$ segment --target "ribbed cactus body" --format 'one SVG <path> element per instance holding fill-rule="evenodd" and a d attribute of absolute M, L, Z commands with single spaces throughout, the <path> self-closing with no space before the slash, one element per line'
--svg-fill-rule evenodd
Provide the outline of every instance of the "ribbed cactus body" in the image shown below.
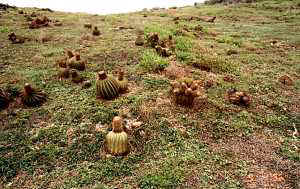
<path fill-rule="evenodd" d="M 104 72 L 99 72 L 98 75 L 98 79 L 96 83 L 96 93 L 97 97 L 105 99 L 111 99 L 116 98 L 119 94 L 119 88 L 120 88 L 119 84 L 115 78 L 111 76 L 107 76 Z M 104 75 L 99 75 L 102 74 Z"/>
<path fill-rule="evenodd" d="M 32 87 L 28 84 L 25 84 L 24 91 L 21 95 L 21 102 L 26 106 L 32 107 L 39 106 L 44 103 L 47 99 L 47 95 L 44 93 L 38 90 L 31 88 Z"/>
<path fill-rule="evenodd" d="M 109 152 L 110 153 L 114 155 L 120 155 L 125 154 L 128 150 L 128 138 L 127 133 L 123 131 L 118 133 L 114 132 L 115 131 L 110 131 L 106 137 L 107 143 L 107 148 Z"/>
<path fill-rule="evenodd" d="M 114 117 L 112 124 L 113 130 L 109 132 L 107 136 L 106 135 L 107 151 L 113 155 L 123 155 L 127 153 L 129 148 L 128 147 L 128 137 L 127 133 L 123 130 L 123 126 L 122 123 L 123 121 L 121 117 L 118 116 Z"/>

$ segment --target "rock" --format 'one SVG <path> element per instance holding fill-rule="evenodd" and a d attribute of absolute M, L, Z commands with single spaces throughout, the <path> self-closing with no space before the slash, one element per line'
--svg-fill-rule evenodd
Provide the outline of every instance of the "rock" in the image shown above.
<path fill-rule="evenodd" d="M 230 48 L 227 52 L 227 56 L 228 54 L 229 56 L 234 54 L 238 54 L 237 50 L 231 49 Z"/>

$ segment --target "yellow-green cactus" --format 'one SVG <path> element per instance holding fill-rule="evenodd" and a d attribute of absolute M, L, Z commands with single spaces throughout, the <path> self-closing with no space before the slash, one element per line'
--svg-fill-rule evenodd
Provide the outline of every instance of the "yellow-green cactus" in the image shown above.
<path fill-rule="evenodd" d="M 127 133 L 123 130 L 123 126 L 122 122 L 123 122 L 122 118 L 118 116 L 115 116 L 112 123 L 113 130 L 108 133 L 106 137 L 107 150 L 110 154 L 115 155 L 123 155 L 127 153 L 129 151 L 128 146 L 128 137 Z"/>
<path fill-rule="evenodd" d="M 47 99 L 47 95 L 45 93 L 33 88 L 32 88 L 30 84 L 26 83 L 24 87 L 24 90 L 22 94 L 21 95 L 21 101 L 25 106 L 32 107 L 39 106 L 43 104 Z"/>
<path fill-rule="evenodd" d="M 103 71 L 102 71 L 98 73 L 98 77 L 96 83 L 96 94 L 97 98 L 110 99 L 116 98 L 119 94 L 120 85 L 119 84 L 115 78 L 111 76 L 109 76 Z"/>

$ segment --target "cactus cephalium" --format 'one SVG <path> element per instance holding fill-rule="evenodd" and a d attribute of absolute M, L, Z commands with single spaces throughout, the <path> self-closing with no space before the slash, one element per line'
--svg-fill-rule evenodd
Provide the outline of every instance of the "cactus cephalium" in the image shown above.
<path fill-rule="evenodd" d="M 119 84 L 119 92 L 122 93 L 126 92 L 128 89 L 128 81 L 125 77 L 124 79 L 124 71 L 120 70 L 118 73 L 118 77 L 117 80 Z"/>
<path fill-rule="evenodd" d="M 171 91 L 175 98 L 175 102 L 178 104 L 186 106 L 190 106 L 193 105 L 194 99 L 202 94 L 203 90 L 199 85 L 197 81 L 194 81 L 190 79 L 186 78 L 182 79 L 181 79 L 172 83 L 172 91 Z"/>
<path fill-rule="evenodd" d="M 0 111 L 7 108 L 9 105 L 9 98 L 7 93 L 0 89 Z"/>
<path fill-rule="evenodd" d="M 128 137 L 127 133 L 123 130 L 123 126 L 122 123 L 123 121 L 121 117 L 117 116 L 115 117 L 114 118 L 112 124 L 113 130 L 108 133 L 106 137 L 107 151 L 113 155 L 123 155 L 127 153 L 129 149 L 128 148 Z"/>
<path fill-rule="evenodd" d="M 39 90 L 32 88 L 30 84 L 26 83 L 24 87 L 24 91 L 23 92 L 21 95 L 21 100 L 24 105 L 29 107 L 33 107 L 42 105 L 47 99 L 47 95 L 43 92 Z"/>
<path fill-rule="evenodd" d="M 98 77 L 96 83 L 96 94 L 97 98 L 110 99 L 116 98 L 119 94 L 119 90 L 120 86 L 116 79 L 114 77 L 110 76 L 107 75 L 104 71 L 100 71 L 98 74 Z"/>

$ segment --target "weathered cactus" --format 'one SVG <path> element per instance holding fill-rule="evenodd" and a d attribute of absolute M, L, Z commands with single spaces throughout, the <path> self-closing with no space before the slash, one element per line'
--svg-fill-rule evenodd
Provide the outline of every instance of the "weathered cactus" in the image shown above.
<path fill-rule="evenodd" d="M 83 77 L 79 75 L 79 74 L 76 70 L 72 69 L 74 70 L 71 70 L 71 74 L 72 82 L 76 83 L 80 83 L 83 82 Z"/>
<path fill-rule="evenodd" d="M 113 130 L 108 133 L 106 137 L 107 150 L 110 154 L 115 155 L 123 155 L 127 153 L 129 151 L 128 146 L 128 137 L 127 133 L 123 130 L 123 126 L 122 122 L 123 122 L 122 118 L 118 116 L 115 116 L 112 123 Z"/>
<path fill-rule="evenodd" d="M 120 70 L 118 73 L 118 77 L 117 80 L 119 84 L 119 92 L 122 93 L 126 92 L 128 89 L 128 81 L 125 77 L 124 79 L 124 71 Z"/>
<path fill-rule="evenodd" d="M 175 102 L 178 104 L 186 106 L 189 106 L 193 105 L 194 99 L 199 96 L 203 93 L 203 89 L 199 86 L 198 82 L 188 78 L 184 78 L 174 82 L 172 84 L 172 89 L 171 93 L 172 93 L 175 99 Z"/>
<path fill-rule="evenodd" d="M 67 64 L 69 68 L 75 69 L 81 71 L 85 70 L 85 67 L 86 61 L 82 60 L 81 61 L 80 54 L 76 53 L 75 52 L 75 56 L 74 56 L 67 61 Z"/>
<path fill-rule="evenodd" d="M 39 106 L 43 104 L 47 99 L 47 95 L 39 90 L 32 88 L 30 84 L 26 83 L 24 87 L 24 91 L 23 92 L 21 95 L 21 101 L 25 106 L 32 107 Z"/>
<path fill-rule="evenodd" d="M 245 92 L 238 91 L 234 88 L 232 89 L 230 89 L 227 93 L 227 97 L 230 102 L 236 105 L 249 106 L 251 102 L 252 101 L 250 96 Z"/>
<path fill-rule="evenodd" d="M 96 83 L 96 94 L 97 98 L 110 99 L 116 98 L 119 94 L 120 85 L 119 84 L 115 78 L 111 76 L 109 76 L 103 71 L 102 71 L 98 73 L 98 77 Z"/>

